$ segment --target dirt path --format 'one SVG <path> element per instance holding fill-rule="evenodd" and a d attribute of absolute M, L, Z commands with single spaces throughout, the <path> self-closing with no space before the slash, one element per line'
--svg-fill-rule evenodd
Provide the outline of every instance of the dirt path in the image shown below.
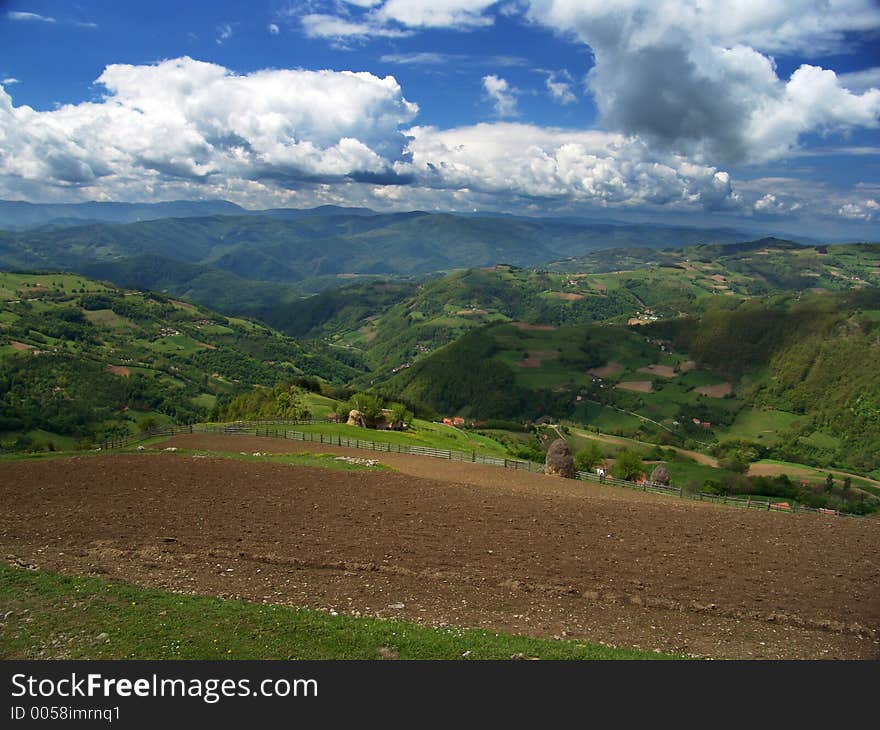
<path fill-rule="evenodd" d="M 655 445 L 644 442 L 639 442 L 629 439 L 572 428 L 572 432 L 579 436 L 617 445 L 631 446 L 635 443 L 651 447 Z M 671 449 L 678 453 L 699 463 L 717 468 L 719 465 L 717 458 L 702 453 L 673 446 L 663 446 L 664 449 Z"/>
<path fill-rule="evenodd" d="M 825 469 L 817 467 L 802 467 L 779 464 L 758 462 L 750 465 L 748 472 L 748 476 L 773 476 L 784 474 L 794 478 L 816 479 L 818 476 L 830 473 L 836 477 L 841 479 L 848 476 L 856 480 L 862 480 L 880 488 L 880 481 L 864 476 L 841 471 L 834 469 Z"/>
<path fill-rule="evenodd" d="M 402 472 L 346 472 L 162 452 L 0 463 L 0 555 L 6 560 L 64 572 L 96 574 L 181 591 L 409 619 L 432 625 L 474 626 L 542 636 L 568 636 L 613 644 L 721 657 L 877 657 L 880 622 L 880 523 L 744 511 L 502 469 L 384 453 Z M 195 435 L 173 439 L 180 446 L 251 452 L 294 451 L 307 444 L 262 438 Z"/>

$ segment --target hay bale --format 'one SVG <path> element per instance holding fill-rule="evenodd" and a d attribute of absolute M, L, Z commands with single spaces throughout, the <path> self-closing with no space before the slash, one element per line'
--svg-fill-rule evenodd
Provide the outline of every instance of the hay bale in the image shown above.
<path fill-rule="evenodd" d="M 668 485 L 670 484 L 670 475 L 665 465 L 661 464 L 654 468 L 651 474 L 650 481 L 657 484 Z"/>
<path fill-rule="evenodd" d="M 362 412 L 356 409 L 352 409 L 349 413 L 347 421 L 347 425 L 363 428 L 367 427 L 365 416 Z"/>
<path fill-rule="evenodd" d="M 564 439 L 558 438 L 550 446 L 547 452 L 545 462 L 545 474 L 550 475 L 571 478 L 575 478 L 575 471 L 574 460 L 570 448 Z"/>

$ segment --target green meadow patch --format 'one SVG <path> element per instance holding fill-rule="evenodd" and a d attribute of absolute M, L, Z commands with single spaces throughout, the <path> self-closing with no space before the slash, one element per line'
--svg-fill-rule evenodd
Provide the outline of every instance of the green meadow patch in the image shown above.
<path fill-rule="evenodd" d="M 783 411 L 775 410 L 764 410 L 749 408 L 744 408 L 737 415 L 734 421 L 724 434 L 724 438 L 735 439 L 759 440 L 766 445 L 774 445 L 779 439 L 779 435 L 801 420 L 801 416 Z"/>
<path fill-rule="evenodd" d="M 391 467 L 381 463 L 377 459 L 367 455 L 360 457 L 341 457 L 337 454 L 304 452 L 303 453 L 278 455 L 261 452 L 229 452 L 204 450 L 176 449 L 175 455 L 183 457 L 200 458 L 211 457 L 228 458 L 245 461 L 277 463 L 295 466 L 306 466 L 324 468 L 345 471 L 391 471 Z"/>
<path fill-rule="evenodd" d="M 225 458 L 251 462 L 276 463 L 294 466 L 304 466 L 346 471 L 393 471 L 392 467 L 383 464 L 371 454 L 366 453 L 360 457 L 341 457 L 337 454 L 314 452 L 305 452 L 293 454 L 271 454 L 263 452 L 230 452 L 199 449 L 183 449 L 169 446 L 173 451 L 167 452 L 160 448 L 152 448 L 160 445 L 167 441 L 168 436 L 158 436 L 142 441 L 138 446 L 125 449 L 106 451 L 97 449 L 85 451 L 67 450 L 11 453 L 0 456 L 0 461 L 15 461 L 72 457 L 108 458 L 121 454 L 136 454 L 145 458 L 150 458 L 160 454 L 171 454 L 179 458 Z M 67 444 L 62 442 L 61 447 L 67 448 Z"/>
<path fill-rule="evenodd" d="M 290 426 L 278 425 L 279 432 L 284 429 L 308 433 L 323 434 L 330 437 L 406 446 L 421 446 L 433 448 L 468 452 L 475 451 L 486 455 L 508 456 L 504 446 L 490 438 L 471 432 L 415 418 L 412 430 L 403 432 L 361 428 L 344 424 L 322 423 Z"/>
<path fill-rule="evenodd" d="M 173 593 L 90 577 L 75 577 L 14 567 L 0 563 L 0 600 L 6 613 L 4 630 L 0 634 L 0 659 L 192 659 L 379 659 L 384 655 L 413 660 L 460 659 L 509 659 L 516 655 L 546 659 L 667 659 L 680 657 L 571 641 L 547 640 L 462 628 L 429 628 L 411 622 L 336 615 L 315 610 Z"/>

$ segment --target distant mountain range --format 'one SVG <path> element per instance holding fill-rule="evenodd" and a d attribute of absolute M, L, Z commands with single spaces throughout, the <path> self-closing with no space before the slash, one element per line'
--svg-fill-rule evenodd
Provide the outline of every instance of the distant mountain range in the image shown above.
<path fill-rule="evenodd" d="M 660 247 L 731 243 L 745 239 L 737 230 L 614 224 L 552 219 L 505 217 L 422 212 L 386 213 L 329 206 L 305 210 L 285 209 L 250 212 L 226 201 L 178 202 L 150 204 L 96 203 L 45 205 L 0 201 L 0 245 L 0 266 L 12 269 L 69 270 L 114 278 L 113 266 L 131 271 L 131 261 L 147 256 L 166 273 L 154 283 L 142 273 L 137 285 L 155 289 L 177 262 L 189 265 L 188 273 L 224 272 L 247 279 L 296 285 L 301 292 L 314 292 L 337 282 L 336 277 L 356 275 L 402 277 L 420 276 L 457 269 L 498 265 L 534 266 L 614 247 Z M 178 275 L 174 286 L 186 286 Z"/>

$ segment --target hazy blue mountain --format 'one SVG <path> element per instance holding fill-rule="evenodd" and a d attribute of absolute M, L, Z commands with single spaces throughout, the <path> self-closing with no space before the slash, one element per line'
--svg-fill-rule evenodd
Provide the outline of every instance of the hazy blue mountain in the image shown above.
<path fill-rule="evenodd" d="M 234 215 L 244 213 L 244 209 L 233 203 L 221 200 L 203 201 L 176 201 L 156 203 L 88 202 L 72 204 L 37 204 L 21 201 L 0 201 L 0 228 L 15 229 L 51 225 L 81 225 L 85 223 L 125 223 L 174 217 L 187 217 L 213 215 Z"/>
<path fill-rule="evenodd" d="M 740 239 L 730 230 L 659 228 L 643 225 L 582 224 L 549 219 L 466 217 L 442 213 L 411 212 L 367 215 L 363 210 L 341 212 L 333 209 L 308 214 L 275 211 L 270 215 L 222 215 L 165 218 L 124 224 L 98 223 L 72 227 L 53 226 L 36 229 L 0 232 L 0 266 L 80 270 L 84 265 L 150 254 L 226 271 L 245 278 L 289 283 L 336 274 L 365 274 L 389 276 L 413 276 L 454 269 L 505 264 L 533 266 L 602 249 L 624 246 L 662 247 L 690 245 L 696 243 L 730 243 Z M 95 214 L 87 203 L 82 213 Z"/>

